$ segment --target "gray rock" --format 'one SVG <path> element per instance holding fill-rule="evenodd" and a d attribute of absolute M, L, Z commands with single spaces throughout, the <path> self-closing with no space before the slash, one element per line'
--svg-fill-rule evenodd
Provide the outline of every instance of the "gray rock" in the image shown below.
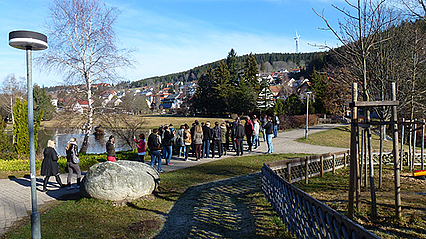
<path fill-rule="evenodd" d="M 119 160 L 115 162 L 102 162 L 94 165 L 88 170 L 86 175 L 83 180 L 83 193 L 93 198 L 112 201 L 130 201 L 152 193 L 155 189 L 160 179 L 158 172 L 155 169 L 144 163 L 124 160 Z"/>

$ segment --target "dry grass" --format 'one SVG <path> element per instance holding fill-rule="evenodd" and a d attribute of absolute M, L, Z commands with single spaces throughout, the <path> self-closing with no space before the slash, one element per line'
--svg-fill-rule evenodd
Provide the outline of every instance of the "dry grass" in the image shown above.
<path fill-rule="evenodd" d="M 203 122 L 210 121 L 213 125 L 215 121 L 222 122 L 222 120 L 233 120 L 228 118 L 219 118 L 197 117 L 186 117 L 166 115 L 127 115 L 127 119 L 130 121 L 144 121 L 143 128 L 147 129 L 159 127 L 161 125 L 166 125 L 172 124 L 177 130 L 181 125 L 186 124 L 190 125 L 196 120 Z M 87 118 L 83 115 L 71 116 L 61 115 L 49 121 L 43 121 L 41 124 L 42 127 L 51 128 L 63 127 L 68 128 L 77 128 L 82 127 L 83 123 L 87 122 Z M 94 118 L 94 124 L 97 125 L 101 124 L 104 125 L 108 125 L 99 118 Z M 121 127 L 125 127 L 124 122 L 121 126 Z M 114 115 L 109 115 L 112 117 Z"/>

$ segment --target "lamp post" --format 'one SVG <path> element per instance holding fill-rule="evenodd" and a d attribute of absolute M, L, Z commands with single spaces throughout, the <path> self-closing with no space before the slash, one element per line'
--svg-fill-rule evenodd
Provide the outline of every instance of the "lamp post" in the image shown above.
<path fill-rule="evenodd" d="M 305 139 L 309 138 L 308 137 L 308 123 L 309 107 L 309 95 L 313 92 L 309 91 L 305 91 L 305 93 L 307 96 L 307 101 L 306 116 L 306 122 L 305 135 Z"/>
<path fill-rule="evenodd" d="M 41 238 L 40 225 L 40 215 L 37 210 L 36 178 L 35 156 L 34 135 L 34 124 L 33 101 L 32 69 L 32 50 L 43 50 L 47 48 L 47 37 L 40 33 L 29 31 L 13 31 L 9 33 L 9 45 L 15 48 L 26 50 L 27 73 L 28 107 L 28 122 L 29 138 L 30 160 L 31 195 L 32 204 L 31 223 L 31 234 L 32 238 Z"/>

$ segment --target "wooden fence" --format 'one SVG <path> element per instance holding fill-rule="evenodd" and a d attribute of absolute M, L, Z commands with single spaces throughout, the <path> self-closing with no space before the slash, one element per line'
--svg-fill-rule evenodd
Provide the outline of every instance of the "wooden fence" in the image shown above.
<path fill-rule="evenodd" d="M 291 233 L 298 238 L 337 238 L 356 239 L 380 238 L 370 232 L 321 202 L 315 199 L 290 183 L 305 179 L 306 183 L 309 177 L 325 174 L 323 173 L 333 171 L 346 166 L 349 158 L 349 151 L 337 152 L 339 153 L 318 155 L 285 160 L 275 162 L 265 163 L 261 170 L 262 172 L 262 190 L 266 197 Z"/>

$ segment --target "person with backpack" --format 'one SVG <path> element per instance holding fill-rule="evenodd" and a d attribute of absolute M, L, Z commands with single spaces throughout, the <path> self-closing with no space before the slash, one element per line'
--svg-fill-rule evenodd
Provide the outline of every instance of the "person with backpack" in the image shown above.
<path fill-rule="evenodd" d="M 77 174 L 77 189 L 79 189 L 81 184 L 81 172 L 78 162 L 79 164 L 78 151 L 78 146 L 75 138 L 71 138 L 67 144 L 66 150 L 67 166 L 68 175 L 67 178 L 67 190 L 70 190 L 74 188 L 71 183 L 72 176 L 74 170 Z"/>
<path fill-rule="evenodd" d="M 221 144 L 222 136 L 222 131 L 220 127 L 219 126 L 219 122 L 215 122 L 215 126 L 212 130 L 212 136 L 213 140 L 212 149 L 212 157 L 213 159 L 215 155 L 215 151 L 216 147 L 217 147 L 219 159 L 222 155 L 222 148 Z"/>
<path fill-rule="evenodd" d="M 154 163 L 158 163 L 158 172 L 160 173 L 164 172 L 162 169 L 161 155 L 160 151 L 162 148 L 160 137 L 158 129 L 153 129 L 152 133 L 149 135 L 148 140 L 148 148 L 150 149 L 151 159 L 151 164 L 150 162 L 151 167 L 154 167 Z"/>
<path fill-rule="evenodd" d="M 220 128 L 221 128 L 222 137 L 221 137 L 222 155 L 226 155 L 228 149 L 229 143 L 229 131 L 227 125 L 226 127 L 226 123 L 222 123 Z"/>

